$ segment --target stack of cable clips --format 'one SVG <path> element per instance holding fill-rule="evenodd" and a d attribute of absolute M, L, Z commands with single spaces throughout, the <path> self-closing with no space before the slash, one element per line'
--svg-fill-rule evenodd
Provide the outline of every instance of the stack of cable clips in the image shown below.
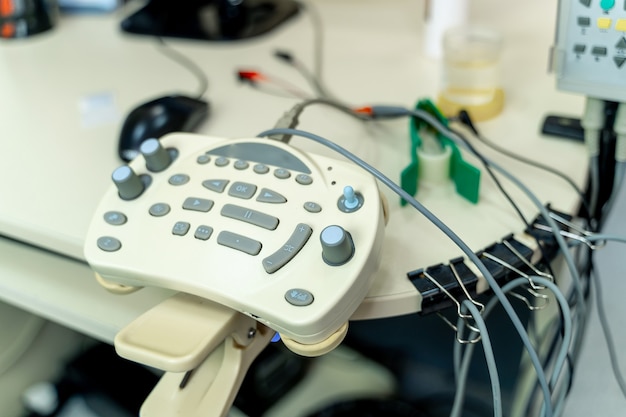
<path fill-rule="evenodd" d="M 472 300 L 482 294 L 489 294 L 489 288 L 485 281 L 480 279 L 465 262 L 463 257 L 450 260 L 447 264 L 439 264 L 408 272 L 407 277 L 422 297 L 419 315 L 427 315 L 435 312 L 439 312 L 454 306 L 460 307 L 460 303 L 465 299 Z M 495 280 L 500 286 L 523 274 L 532 273 L 533 269 L 529 265 L 533 250 L 522 243 L 510 234 L 476 253 Z"/>

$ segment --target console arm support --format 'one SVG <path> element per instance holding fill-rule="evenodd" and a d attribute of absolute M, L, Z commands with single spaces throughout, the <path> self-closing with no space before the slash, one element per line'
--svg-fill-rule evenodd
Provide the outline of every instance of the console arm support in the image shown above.
<path fill-rule="evenodd" d="M 226 417 L 250 364 L 268 344 L 274 333 L 271 329 L 240 313 L 206 299 L 183 293 L 178 293 L 142 315 L 119 332 L 115 339 L 115 347 L 118 354 L 127 359 L 166 371 L 144 403 L 140 413 L 140 417 L 172 417 L 176 416 L 197 417 Z"/>

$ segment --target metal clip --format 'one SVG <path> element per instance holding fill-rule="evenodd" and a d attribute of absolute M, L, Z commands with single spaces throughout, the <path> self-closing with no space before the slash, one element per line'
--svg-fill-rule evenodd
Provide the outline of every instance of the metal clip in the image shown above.
<path fill-rule="evenodd" d="M 594 232 L 589 231 L 553 212 L 550 212 L 550 217 L 556 221 L 566 226 L 571 229 L 577 231 L 581 235 L 587 237 L 594 235 Z M 592 249 L 598 249 L 606 246 L 606 240 L 601 240 L 595 241 L 592 245 L 588 238 L 586 241 L 590 243 L 585 243 Z"/>
<path fill-rule="evenodd" d="M 520 294 L 510 290 L 509 294 L 514 297 L 517 298 L 525 303 L 528 309 L 532 311 L 541 310 L 546 307 L 549 303 L 549 296 L 537 292 L 530 288 L 527 288 L 527 291 L 532 294 L 535 300 L 543 300 L 542 304 L 537 302 L 533 303 L 526 297 Z"/>
<path fill-rule="evenodd" d="M 539 304 L 539 307 L 535 304 L 531 303 L 526 299 L 526 303 L 531 310 L 538 310 L 546 307 L 549 303 L 549 297 L 546 295 L 538 293 L 537 290 L 545 289 L 545 287 L 538 285 L 532 280 L 532 276 L 529 275 L 499 258 L 487 252 L 483 252 L 481 255 L 514 272 L 524 278 L 528 280 L 530 287 L 526 290 L 537 299 L 541 299 L 545 302 Z M 520 296 L 518 298 L 525 300 L 524 297 Z"/>
<path fill-rule="evenodd" d="M 595 244 L 585 237 L 580 235 L 559 229 L 559 234 L 564 237 L 570 239 L 575 240 L 588 246 L 591 250 L 595 250 L 601 248 L 606 243 L 602 242 L 601 244 Z M 536 229 L 552 233 L 554 232 L 552 228 L 546 225 L 536 223 L 533 225 Z"/>
<path fill-rule="evenodd" d="M 466 287 L 462 281 L 455 266 L 452 261 L 449 265 L 452 272 L 456 280 L 463 292 L 468 301 L 475 305 L 478 309 L 479 313 L 483 312 L 485 308 L 484 304 L 481 303 L 473 299 L 470 294 Z"/>
<path fill-rule="evenodd" d="M 569 228 L 570 229 L 577 231 L 579 233 L 584 236 L 591 236 L 593 233 L 589 231 L 584 229 L 578 225 L 568 220 L 556 213 L 550 211 L 549 215 L 552 219 L 561 224 Z"/>
<path fill-rule="evenodd" d="M 536 276 L 542 277 L 554 282 L 554 278 L 552 274 L 541 271 L 534 265 L 529 261 L 528 261 L 509 241 L 505 240 L 501 242 L 505 246 L 528 267 L 531 269 Z M 542 289 L 545 287 L 535 284 L 531 279 L 531 286 L 536 289 Z"/>
<path fill-rule="evenodd" d="M 451 322 L 444 316 L 441 313 L 437 312 L 438 316 L 455 331 L 457 342 L 461 344 L 469 344 L 476 343 L 481 339 L 480 331 L 477 327 L 470 324 L 469 320 L 473 318 L 471 314 L 464 314 L 462 311 L 462 306 L 460 302 L 447 290 L 432 276 L 428 272 L 424 271 L 422 275 L 436 286 L 457 305 L 457 316 L 466 322 L 466 324 L 469 329 L 477 334 L 476 338 L 468 339 L 464 339 L 460 337 L 458 327 Z"/>

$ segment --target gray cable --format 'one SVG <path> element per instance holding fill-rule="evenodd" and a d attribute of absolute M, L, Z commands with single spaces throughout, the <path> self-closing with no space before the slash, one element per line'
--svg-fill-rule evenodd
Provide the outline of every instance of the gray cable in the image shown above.
<path fill-rule="evenodd" d="M 359 120 L 364 121 L 369 121 L 373 120 L 370 116 L 354 111 L 354 109 L 349 106 L 342 103 L 336 100 L 325 98 L 311 98 L 313 99 L 306 100 L 296 105 L 302 106 L 302 110 L 306 107 L 316 104 L 323 104 L 334 108 L 342 112 Z"/>
<path fill-rule="evenodd" d="M 515 176 L 491 160 L 483 156 L 483 159 L 493 168 L 506 177 L 525 193 L 534 204 L 544 218 L 548 226 L 552 228 L 554 237 L 564 257 L 571 275 L 572 279 L 578 298 L 579 306 L 583 313 L 586 311 L 585 304 L 585 298 L 582 289 L 581 279 L 575 264 L 571 255 L 567 250 L 567 245 L 563 237 L 558 232 L 560 229 L 549 213 L 545 206 L 527 186 Z M 467 150 L 465 142 L 454 132 L 450 130 L 429 113 L 418 109 L 414 110 L 407 110 L 410 115 L 420 118 L 429 124 L 440 133 L 453 140 L 460 146 Z"/>
<path fill-rule="evenodd" d="M 314 38 L 313 47 L 313 76 L 311 80 L 319 91 L 321 93 L 326 97 L 330 97 L 324 88 L 322 83 L 324 62 L 324 39 L 322 19 L 319 14 L 319 12 L 310 1 L 300 0 L 300 4 L 309 14 L 313 28 L 313 34 Z"/>
<path fill-rule="evenodd" d="M 595 294 L 596 300 L 596 307 L 602 330 L 604 334 L 613 373 L 617 383 L 624 397 L 626 397 L 626 382 L 621 372 L 621 368 L 619 362 L 615 347 L 614 339 L 611 331 L 604 307 L 601 282 L 596 272 L 592 271 L 591 275 L 593 284 L 596 288 Z"/>
<path fill-rule="evenodd" d="M 601 281 L 597 272 L 594 268 L 591 274 L 592 282 L 595 287 L 596 308 L 608 351 L 613 373 L 617 383 L 623 395 L 626 399 L 626 381 L 622 373 L 618 358 L 614 340 L 604 306 L 604 301 Z M 591 242 L 604 241 L 613 241 L 622 243 L 626 243 L 626 237 L 606 234 L 593 234 L 584 238 Z M 573 245 L 582 245 L 581 241 L 573 241 Z"/>
<path fill-rule="evenodd" d="M 312 140 L 333 150 L 367 171 L 411 205 L 452 240 L 475 265 L 486 280 L 494 293 L 500 300 L 503 307 L 520 337 L 536 370 L 543 393 L 548 412 L 547 417 L 552 417 L 551 396 L 545 373 L 537 354 L 519 317 L 493 277 L 479 258 L 464 241 L 445 224 L 412 196 L 378 170 L 347 150 L 327 139 L 309 132 L 293 129 L 272 129 L 261 133 L 257 136 L 262 137 L 274 135 L 296 135 Z"/>
<path fill-rule="evenodd" d="M 178 51 L 169 46 L 161 37 L 157 37 L 157 46 L 162 53 L 194 74 L 200 83 L 199 91 L 196 95 L 196 98 L 201 99 L 208 89 L 208 77 L 200 67 L 193 61 Z"/>
<path fill-rule="evenodd" d="M 502 417 L 502 409 L 501 388 L 497 366 L 486 324 L 478 309 L 473 303 L 468 300 L 464 300 L 462 306 L 468 310 L 472 316 L 476 325 L 480 331 L 481 340 L 490 379 L 493 403 L 493 417 Z M 457 390 L 455 394 L 455 400 L 449 417 L 461 417 L 462 409 L 462 401 L 457 402 L 457 398 L 461 392 L 461 398 L 465 390 L 469 365 L 469 359 L 467 364 L 464 363 L 464 378 L 461 380 L 464 386 L 460 387 L 457 384 Z M 475 345 L 471 344 L 472 348 Z"/>
<path fill-rule="evenodd" d="M 578 313 L 574 320 L 578 321 L 576 328 L 576 332 L 571 352 L 574 362 L 577 360 L 579 354 L 586 328 L 587 314 L 586 300 L 583 289 L 580 275 L 572 256 L 564 239 L 560 233 L 560 229 L 546 208 L 531 190 L 521 181 L 515 176 L 491 160 L 483 156 L 483 160 L 487 162 L 490 166 L 506 177 L 525 193 L 537 208 L 550 228 L 552 229 L 554 238 L 566 263 L 571 276 L 577 302 Z M 412 115 L 425 121 L 438 131 L 454 141 L 459 145 L 467 149 L 465 142 L 454 132 L 450 130 L 441 123 L 429 113 L 417 109 L 408 112 Z"/>
<path fill-rule="evenodd" d="M 560 375 L 567 360 L 567 356 L 573 333 L 572 328 L 573 326 L 571 312 L 568 303 L 566 299 L 558 287 L 553 282 L 542 277 L 532 276 L 531 278 L 537 285 L 542 285 L 549 289 L 555 296 L 563 315 L 563 341 L 555 362 L 550 381 L 550 389 L 556 388 Z M 467 345 L 461 362 L 461 345 L 457 344 L 454 348 L 454 356 L 455 370 L 457 385 L 457 392 L 455 396 L 455 403 L 452 410 L 455 410 L 462 406 L 462 400 L 465 390 L 467 374 L 473 353 L 474 348 L 474 344 Z M 528 285 L 529 279 L 520 277 L 509 282 L 502 287 L 502 291 L 507 293 L 520 286 Z M 498 302 L 498 299 L 492 297 L 486 305 L 482 316 L 486 319 Z M 465 320 L 458 320 L 457 325 L 458 331 L 463 331 L 465 324 Z M 451 417 L 456 417 L 456 414 L 451 414 Z M 459 402 L 460 406 L 456 403 Z"/>
<path fill-rule="evenodd" d="M 615 200 L 621 189 L 626 171 L 626 162 L 620 161 L 615 163 L 615 167 L 614 180 L 611 193 L 609 199 L 605 204 L 602 209 L 602 219 L 605 219 L 610 213 L 613 207 Z"/>

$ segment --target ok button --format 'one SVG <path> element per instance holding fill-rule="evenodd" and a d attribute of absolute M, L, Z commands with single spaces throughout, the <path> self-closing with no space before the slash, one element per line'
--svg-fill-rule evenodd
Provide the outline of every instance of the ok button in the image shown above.
<path fill-rule="evenodd" d="M 233 183 L 229 189 L 228 194 L 231 196 L 244 199 L 250 199 L 255 193 L 257 188 L 256 185 L 244 182 L 237 181 Z"/>

